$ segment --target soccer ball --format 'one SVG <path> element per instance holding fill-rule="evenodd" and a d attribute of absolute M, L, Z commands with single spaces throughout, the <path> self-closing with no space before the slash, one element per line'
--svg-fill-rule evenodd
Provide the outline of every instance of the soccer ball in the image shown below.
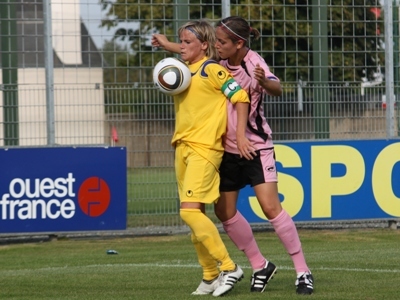
<path fill-rule="evenodd" d="M 183 92 L 189 87 L 191 80 L 191 73 L 189 69 L 185 63 L 180 60 L 176 58 L 169 57 L 164 59 L 157 63 L 153 70 L 153 81 L 160 91 L 168 95 L 176 95 Z"/>

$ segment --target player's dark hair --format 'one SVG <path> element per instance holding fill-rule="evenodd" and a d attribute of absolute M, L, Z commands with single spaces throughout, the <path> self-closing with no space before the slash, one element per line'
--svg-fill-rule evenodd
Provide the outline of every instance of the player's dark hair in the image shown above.
<path fill-rule="evenodd" d="M 260 33 L 257 29 L 250 27 L 249 23 L 244 19 L 238 16 L 230 16 L 219 21 L 216 25 L 226 32 L 231 40 L 235 42 L 239 40 L 243 40 L 245 44 L 248 44 L 250 37 L 257 39 L 260 37 Z"/>

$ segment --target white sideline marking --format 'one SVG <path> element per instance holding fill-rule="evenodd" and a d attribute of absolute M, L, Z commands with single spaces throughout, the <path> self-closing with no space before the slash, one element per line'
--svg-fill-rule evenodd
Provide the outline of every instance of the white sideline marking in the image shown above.
<path fill-rule="evenodd" d="M 135 267 L 158 268 L 156 267 L 165 268 L 200 268 L 200 266 L 196 264 L 94 264 L 96 265 L 78 266 L 53 267 L 34 269 L 8 270 L 0 270 L 0 275 L 19 275 L 32 273 L 45 272 L 59 271 L 66 270 L 70 271 L 88 268 L 108 268 Z M 351 272 L 364 272 L 387 273 L 400 273 L 400 269 L 384 269 L 342 268 L 318 267 L 316 268 L 312 268 L 312 270 L 334 271 Z M 294 270 L 294 267 L 282 266 L 276 266 L 282 270 Z M 245 266 L 239 265 L 244 269 L 252 269 L 248 266 Z"/>

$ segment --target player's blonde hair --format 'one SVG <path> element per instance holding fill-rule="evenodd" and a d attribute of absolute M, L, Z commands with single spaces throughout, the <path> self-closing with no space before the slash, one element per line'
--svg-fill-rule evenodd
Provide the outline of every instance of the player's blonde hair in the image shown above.
<path fill-rule="evenodd" d="M 206 20 L 199 20 L 197 21 L 190 21 L 183 25 L 178 29 L 178 35 L 180 36 L 183 30 L 188 30 L 192 32 L 196 37 L 198 39 L 202 42 L 206 42 L 208 45 L 206 52 L 206 56 L 212 59 L 217 60 L 219 59 L 218 53 L 215 47 L 216 41 L 215 30 L 213 26 Z"/>

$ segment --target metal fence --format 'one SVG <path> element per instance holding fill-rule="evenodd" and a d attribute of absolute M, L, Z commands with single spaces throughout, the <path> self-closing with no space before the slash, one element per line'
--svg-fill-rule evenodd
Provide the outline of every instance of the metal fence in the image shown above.
<path fill-rule="evenodd" d="M 284 89 L 283 97 L 266 97 L 264 107 L 276 141 L 330 139 L 352 139 L 393 138 L 399 135 L 399 114 L 395 99 L 399 92 L 399 1 L 357 0 L 330 1 L 326 0 L 293 1 L 281 0 L 235 1 L 215 0 L 156 0 L 152 1 L 130 0 L 107 1 L 103 0 L 2 0 L 0 4 L 1 23 L 0 42 L 1 89 L 0 98 L 0 147 L 73 145 L 99 145 L 126 146 L 128 154 L 128 226 L 171 226 L 180 225 L 173 167 L 173 150 L 170 143 L 174 125 L 173 104 L 171 98 L 159 93 L 152 83 L 152 67 L 162 58 L 173 54 L 151 48 L 150 39 L 154 32 L 164 33 L 172 40 L 177 40 L 177 28 L 188 20 L 206 18 L 212 22 L 229 15 L 238 15 L 247 19 L 252 26 L 260 31 L 262 37 L 249 45 L 264 57 L 273 72 L 281 79 Z"/>

